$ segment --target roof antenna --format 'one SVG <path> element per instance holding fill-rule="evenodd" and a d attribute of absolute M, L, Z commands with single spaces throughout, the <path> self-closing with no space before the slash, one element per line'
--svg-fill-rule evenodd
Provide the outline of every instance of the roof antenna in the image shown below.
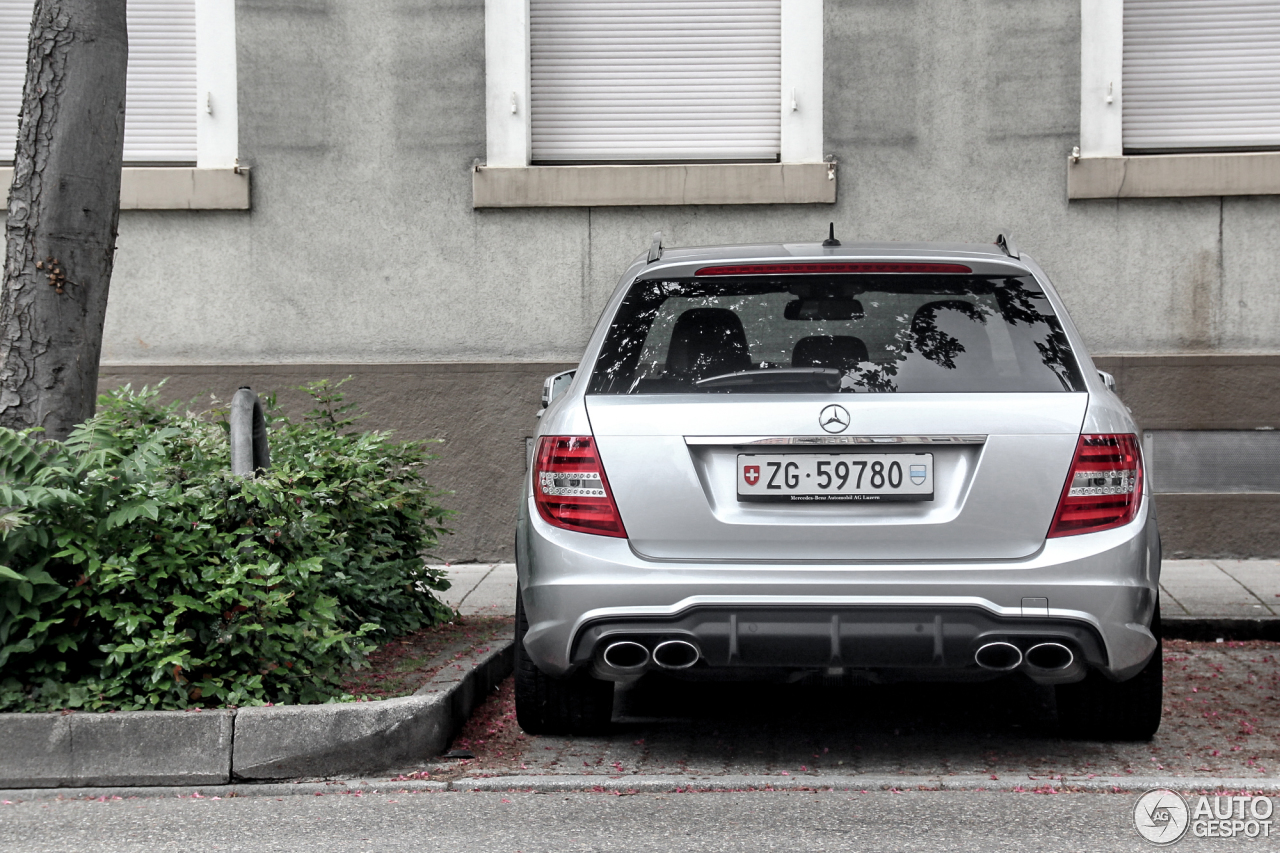
<path fill-rule="evenodd" d="M 662 242 L 662 233 L 659 231 L 653 234 L 649 250 L 647 256 L 647 263 L 653 263 L 661 258 L 663 249 Z"/>
<path fill-rule="evenodd" d="M 841 246 L 840 241 L 835 238 L 834 231 L 834 222 L 831 222 L 829 228 L 829 237 L 821 243 L 823 247 L 836 247 Z"/>

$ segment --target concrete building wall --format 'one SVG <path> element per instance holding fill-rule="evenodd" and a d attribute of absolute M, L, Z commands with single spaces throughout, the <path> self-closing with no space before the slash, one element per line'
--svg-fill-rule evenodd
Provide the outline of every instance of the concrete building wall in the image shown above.
<path fill-rule="evenodd" d="M 1280 291 L 1272 284 L 1280 236 L 1280 196 L 1067 201 L 1067 156 L 1080 137 L 1080 0 L 827 0 L 825 7 L 825 149 L 840 162 L 836 205 L 473 210 L 470 165 L 484 154 L 484 0 L 237 0 L 240 160 L 253 169 L 252 209 L 246 212 L 124 212 L 104 349 L 105 381 L 146 381 L 173 374 L 184 389 L 213 384 L 226 396 L 252 371 L 260 382 L 355 372 L 384 418 L 414 436 L 439 434 L 443 421 L 426 413 L 447 411 L 462 424 L 468 411 L 508 406 L 506 419 L 480 418 L 477 432 L 449 428 L 439 486 L 455 490 L 458 535 L 442 552 L 461 559 L 507 555 L 514 504 L 494 514 L 468 470 L 491 471 L 505 496 L 519 486 L 519 457 L 503 468 L 509 445 L 533 430 L 539 371 L 576 361 L 619 272 L 659 229 L 669 245 L 820 239 L 832 219 L 841 239 L 989 241 L 1005 229 L 1049 271 L 1095 354 L 1183 355 L 1249 353 L 1280 358 Z M 436 363 L 431 383 L 408 383 L 388 365 Z M 1235 382 L 1249 387 L 1252 367 L 1243 361 Z M 1237 428 L 1262 426 L 1245 417 Z"/>
<path fill-rule="evenodd" d="M 472 210 L 470 165 L 485 153 L 483 0 L 238 0 L 241 162 L 253 168 L 253 208 L 247 212 L 125 212 L 104 360 L 133 363 L 576 360 L 618 273 L 659 228 L 669 245 L 820 238 L 832 218 L 844 239 L 990 241 L 1005 228 L 1050 272 L 1095 352 L 1280 351 L 1280 291 L 1272 285 L 1275 252 L 1280 246 L 1280 197 L 1067 201 L 1066 159 L 1079 134 L 1079 0 L 830 0 L 826 3 L 825 148 L 840 161 L 838 203 L 828 206 Z"/>

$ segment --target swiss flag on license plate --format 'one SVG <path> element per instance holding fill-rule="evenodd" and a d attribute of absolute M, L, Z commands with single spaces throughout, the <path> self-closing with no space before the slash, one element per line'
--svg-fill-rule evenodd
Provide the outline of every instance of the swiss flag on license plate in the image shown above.
<path fill-rule="evenodd" d="M 756 465 L 747 465 L 743 467 L 743 476 L 746 483 L 750 486 L 754 486 L 760 479 L 760 466 Z"/>

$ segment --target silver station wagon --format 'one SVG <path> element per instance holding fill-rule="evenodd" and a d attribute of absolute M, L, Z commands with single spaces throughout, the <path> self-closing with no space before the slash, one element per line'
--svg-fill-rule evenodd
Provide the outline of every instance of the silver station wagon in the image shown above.
<path fill-rule="evenodd" d="M 1160 543 L 1135 424 L 1108 377 L 1096 370 L 1056 291 L 1038 265 L 1002 236 L 994 245 L 816 243 L 665 249 L 659 240 L 623 274 L 576 371 L 548 378 L 515 538 L 518 568 L 516 705 L 519 724 L 530 733 L 591 733 L 608 727 L 615 687 L 659 670 L 686 679 L 822 680 L 984 680 L 1017 674 L 1053 686 L 1063 732 L 1096 739 L 1149 739 L 1160 725 L 1162 689 L 1158 592 Z"/>

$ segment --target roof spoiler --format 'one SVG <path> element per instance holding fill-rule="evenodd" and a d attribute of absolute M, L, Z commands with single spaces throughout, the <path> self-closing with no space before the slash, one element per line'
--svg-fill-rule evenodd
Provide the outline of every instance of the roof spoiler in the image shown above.
<path fill-rule="evenodd" d="M 1020 253 L 1016 244 L 1010 235 L 1001 233 L 997 236 L 995 243 L 1006 255 L 1014 259 L 1020 259 Z"/>

